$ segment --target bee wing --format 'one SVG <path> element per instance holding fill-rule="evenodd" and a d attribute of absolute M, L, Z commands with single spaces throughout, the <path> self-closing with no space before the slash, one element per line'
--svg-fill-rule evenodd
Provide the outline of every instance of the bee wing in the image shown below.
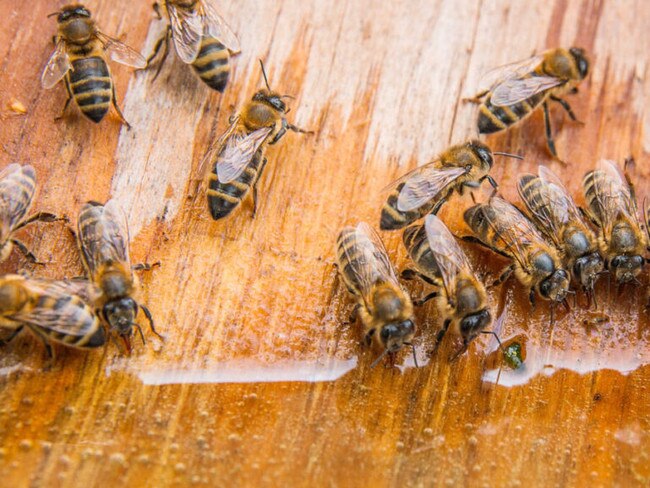
<path fill-rule="evenodd" d="M 41 76 L 41 83 L 42 87 L 49 89 L 56 85 L 66 74 L 71 68 L 71 63 L 68 56 L 66 46 L 64 40 L 58 40 L 54 50 L 49 59 L 45 67 Z"/>
<path fill-rule="evenodd" d="M 615 162 L 610 160 L 601 160 L 598 164 L 597 169 L 607 174 L 609 184 L 605 185 L 598 185 L 594 189 L 597 200 L 602 209 L 602 224 L 608 236 L 620 213 L 624 214 L 638 224 L 637 208 L 627 181 Z"/>
<path fill-rule="evenodd" d="M 449 296 L 456 276 L 461 271 L 468 271 L 472 274 L 472 268 L 466 255 L 460 247 L 454 237 L 444 223 L 435 215 L 431 214 L 426 217 L 424 225 L 429 246 L 441 272 L 442 280 Z"/>
<path fill-rule="evenodd" d="M 217 39 L 224 44 L 224 46 L 234 53 L 237 53 L 241 51 L 240 43 L 238 38 L 218 12 L 215 7 L 212 0 L 202 0 L 201 5 L 203 13 L 203 33 Z"/>
<path fill-rule="evenodd" d="M 101 265 L 109 263 L 121 263 L 130 270 L 129 243 L 128 227 L 125 215 L 116 200 L 111 200 L 104 205 L 91 202 L 85 204 L 79 216 L 83 215 L 78 224 L 78 237 L 85 262 L 88 268 L 88 272 L 92 277 Z"/>
<path fill-rule="evenodd" d="M 35 192 L 35 173 L 34 168 L 30 165 L 23 166 L 14 162 L 4 169 L 0 174 L 0 237 L 4 241 L 18 224 L 21 222 L 29 210 L 31 206 Z M 32 186 L 25 186 L 25 179 L 32 181 Z"/>
<path fill-rule="evenodd" d="M 457 178 L 466 173 L 465 169 L 461 167 L 446 167 L 442 168 L 436 167 L 434 163 L 430 163 L 415 170 L 405 177 L 403 185 L 399 193 L 397 201 L 397 209 L 403 212 L 414 210 L 420 207 L 447 189 Z"/>
<path fill-rule="evenodd" d="M 179 7 L 172 3 L 166 2 L 168 10 L 172 32 L 172 36 L 177 53 L 183 62 L 190 64 L 195 61 L 199 53 L 203 32 L 203 24 L 201 16 L 196 9 Z"/>
<path fill-rule="evenodd" d="M 82 319 L 87 318 L 89 310 L 88 305 L 84 300 L 74 296 L 61 282 L 38 279 L 26 279 L 23 284 L 29 294 L 35 297 L 34 306 L 27 310 L 12 314 L 10 318 L 38 329 L 61 334 L 65 336 L 84 336 L 99 328 L 100 324 L 97 318 L 91 322 Z"/>
<path fill-rule="evenodd" d="M 101 292 L 93 282 L 84 278 L 73 278 L 75 279 L 56 281 L 55 286 L 70 294 L 78 296 L 91 305 L 100 297 Z"/>
<path fill-rule="evenodd" d="M 560 78 L 544 76 L 532 76 L 524 78 L 510 78 L 501 82 L 492 90 L 490 98 L 490 103 L 495 106 L 510 106 L 525 100 L 539 93 L 564 83 L 566 82 Z"/>
<path fill-rule="evenodd" d="M 118 40 L 107 35 L 97 30 L 96 34 L 102 43 L 106 51 L 112 60 L 118 63 L 140 69 L 146 68 L 147 62 L 143 56 L 132 48 Z"/>
<path fill-rule="evenodd" d="M 216 169 L 219 182 L 223 183 L 227 183 L 236 179 L 250 163 L 254 155 L 264 141 L 272 131 L 272 127 L 264 127 L 249 133 L 243 132 L 233 132 L 225 141 L 217 157 Z"/>
<path fill-rule="evenodd" d="M 366 222 L 360 222 L 355 229 L 353 240 L 346 248 L 345 253 L 348 261 L 352 267 L 353 273 L 357 276 L 362 296 L 366 297 L 377 282 L 390 282 L 400 287 L 394 270 L 382 241 L 375 231 Z"/>
<path fill-rule="evenodd" d="M 544 55 L 542 54 L 538 54 L 530 57 L 493 68 L 483 75 L 482 80 L 483 86 L 493 88 L 502 81 L 512 78 L 519 78 L 531 72 L 542 62 Z"/>

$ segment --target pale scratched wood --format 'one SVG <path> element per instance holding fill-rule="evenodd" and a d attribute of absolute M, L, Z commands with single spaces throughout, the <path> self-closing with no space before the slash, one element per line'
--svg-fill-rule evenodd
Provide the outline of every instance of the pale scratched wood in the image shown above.
<path fill-rule="evenodd" d="M 65 122 L 52 122 L 65 101 L 65 89 L 41 90 L 38 76 L 50 52 L 55 20 L 44 17 L 63 3 L 0 1 L 5 23 L 0 35 L 1 161 L 29 161 L 37 167 L 40 191 L 36 207 L 75 216 L 84 200 L 118 197 L 128 211 L 133 234 L 133 261 L 162 261 L 162 267 L 142 276 L 142 296 L 168 340 L 162 346 L 147 331 L 148 346 L 137 345 L 133 357 L 121 357 L 113 346 L 90 354 L 60 350 L 55 367 L 43 372 L 44 348 L 27 334 L 0 351 L 0 475 L 5 486 L 220 485 L 411 485 L 470 484 L 474 486 L 565 485 L 630 486 L 650 483 L 648 324 L 639 298 L 618 306 L 606 301 L 613 323 L 592 335 L 583 331 L 584 313 L 579 308 L 550 328 L 544 306 L 528 317 L 524 294 L 510 291 L 508 317 L 501 332 L 505 339 L 524 333 L 543 346 L 529 365 L 558 364 L 559 372 L 537 375 L 521 386 L 494 386 L 481 380 L 488 341 L 482 339 L 455 365 L 438 360 L 418 370 L 367 369 L 370 354 L 358 346 L 359 329 L 344 324 L 350 305 L 332 270 L 332 243 L 341 226 L 363 219 L 377 224 L 381 189 L 392 179 L 452 144 L 474 136 L 474 107 L 459 102 L 479 89 L 482 74 L 491 68 L 555 45 L 581 45 L 595 57 L 593 72 L 571 103 L 585 125 L 572 124 L 559 110 L 552 111 L 558 147 L 569 166 L 551 165 L 577 193 L 582 175 L 600 157 L 637 157 L 637 185 L 645 190 L 649 175 L 650 131 L 649 31 L 650 11 L 645 2 L 586 1 L 521 2 L 489 1 L 339 2 L 263 1 L 219 2 L 220 10 L 241 38 L 243 51 L 234 61 L 233 79 L 224 96 L 210 92 L 172 55 L 157 80 L 113 64 L 119 99 L 134 130 L 121 129 L 113 116 L 96 127 L 73 112 Z M 260 183 L 258 217 L 251 221 L 248 202 L 230 221 L 215 223 L 207 215 L 203 198 L 188 199 L 189 181 L 210 141 L 225 129 L 228 117 L 261 85 L 258 58 L 265 61 L 273 88 L 295 96 L 288 119 L 315 132 L 314 136 L 291 134 L 269 152 L 269 165 Z M 88 2 L 103 30 L 148 53 L 160 28 L 147 2 L 119 1 Z M 524 154 L 526 162 L 498 159 L 493 172 L 507 197 L 514 198 L 515 175 L 546 162 L 541 118 L 538 113 L 516 130 L 489 138 L 492 147 Z M 38 224 L 24 236 L 39 256 L 54 262 L 34 272 L 55 277 L 79 275 L 81 268 L 71 236 L 62 224 Z M 421 361 L 440 321 L 430 305 L 419 312 Z M 482 272 L 498 273 L 503 261 L 467 247 Z M 147 385 L 183 374 L 224 383 Z M 464 200 L 456 200 L 441 215 L 458 230 Z M 385 234 L 388 248 L 400 264 L 406 263 L 398 234 Z M 334 382 L 268 382 L 277 379 L 336 376 L 353 369 Z M 29 113 L 19 117 L 5 109 L 12 97 L 22 101 Z M 24 263 L 14 255 L 1 269 L 13 271 Z"/>

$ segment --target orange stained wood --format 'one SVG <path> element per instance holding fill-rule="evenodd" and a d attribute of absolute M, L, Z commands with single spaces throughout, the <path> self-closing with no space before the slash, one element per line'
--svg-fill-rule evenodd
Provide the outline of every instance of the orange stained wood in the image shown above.
<path fill-rule="evenodd" d="M 332 266 L 334 237 L 342 226 L 365 220 L 378 227 L 382 188 L 404 172 L 428 161 L 449 145 L 474 136 L 475 107 L 460 100 L 480 90 L 482 73 L 553 46 L 583 46 L 592 56 L 593 72 L 569 100 L 584 125 L 571 122 L 557 105 L 551 110 L 557 146 L 567 166 L 548 160 L 540 112 L 510 131 L 486 138 L 493 149 L 523 154 L 525 161 L 498 158 L 492 173 L 506 198 L 515 199 L 516 174 L 547 163 L 578 196 L 582 176 L 602 156 L 620 161 L 633 154 L 638 162 L 633 175 L 642 198 L 650 181 L 650 58 L 650 8 L 645 1 L 560 0 L 540 2 L 482 0 L 389 2 L 260 1 L 219 2 L 220 11 L 240 37 L 243 53 L 235 58 L 231 82 L 224 95 L 209 91 L 173 53 L 158 78 L 111 63 L 121 106 L 133 129 L 128 131 L 110 114 L 99 126 L 83 119 L 74 106 L 65 120 L 54 122 L 67 96 L 61 84 L 49 92 L 40 88 L 39 75 L 51 51 L 56 20 L 45 17 L 63 3 L 0 1 L 4 22 L 0 35 L 1 167 L 15 161 L 32 163 L 37 169 L 40 190 L 34 208 L 75 217 L 84 201 L 118 198 L 129 214 L 133 262 L 162 262 L 161 267 L 141 274 L 141 299 L 149 306 L 166 341 L 162 345 L 145 327 L 146 346 L 135 340 L 134 354 L 125 358 L 110 342 L 105 350 L 83 352 L 58 348 L 55 364 L 47 370 L 45 348 L 27 332 L 0 350 L 0 478 L 3 486 L 563 486 L 647 486 L 650 482 L 650 322 L 644 309 L 646 284 L 619 293 L 603 279 L 597 290 L 601 315 L 574 305 L 551 325 L 546 303 L 531 311 L 524 290 L 513 281 L 490 293 L 502 340 L 523 342 L 527 358 L 523 370 L 500 369 L 490 337 L 478 339 L 457 363 L 446 361 L 456 344 L 451 336 L 433 359 L 428 357 L 442 320 L 431 303 L 417 311 L 419 370 L 406 353 L 397 359 L 398 368 L 368 367 L 377 352 L 360 347 L 361 327 L 346 324 L 352 303 Z M 210 220 L 203 195 L 189 199 L 192 178 L 209 143 L 227 128 L 228 118 L 263 84 L 257 59 L 264 60 L 272 88 L 291 95 L 289 121 L 315 131 L 314 135 L 289 134 L 268 152 L 269 164 L 259 183 L 258 213 L 252 220 L 249 201 L 229 221 Z M 146 2 L 97 0 L 88 4 L 102 29 L 148 55 L 162 27 Z M 30 226 L 20 236 L 47 265 L 29 269 L 36 275 L 61 278 L 80 275 L 83 268 L 67 226 L 54 223 Z M 507 262 L 491 253 L 463 245 L 486 280 L 495 278 Z M 440 214 L 453 230 L 465 232 L 460 215 L 472 201 L 467 195 L 446 206 Z M 382 234 L 399 269 L 408 265 L 398 232 Z M 16 252 L 1 270 L 10 273 L 28 265 Z M 416 298 L 431 290 L 418 283 L 406 283 Z M 18 100 L 27 111 L 12 110 Z"/>

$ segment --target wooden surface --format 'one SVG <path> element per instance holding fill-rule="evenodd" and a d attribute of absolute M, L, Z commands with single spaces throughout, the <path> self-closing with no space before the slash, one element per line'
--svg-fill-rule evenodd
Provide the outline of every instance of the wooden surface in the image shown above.
<path fill-rule="evenodd" d="M 359 346 L 360 328 L 344 324 L 351 305 L 333 270 L 333 242 L 340 227 L 364 219 L 377 226 L 383 186 L 403 172 L 427 161 L 450 144 L 474 135 L 474 108 L 460 101 L 478 91 L 483 72 L 548 47 L 578 45 L 590 52 L 594 70 L 571 102 L 585 126 L 573 123 L 555 107 L 552 117 L 566 168 L 547 159 L 540 113 L 512 131 L 486 139 L 494 149 L 523 154 L 525 162 L 498 158 L 493 173 L 506 197 L 515 198 L 515 176 L 544 162 L 560 173 L 570 190 L 577 193 L 582 175 L 600 158 L 637 157 L 635 177 L 643 195 L 650 180 L 650 59 L 650 8 L 645 1 L 558 0 L 534 2 L 484 0 L 348 1 L 250 0 L 219 2 L 220 9 L 242 40 L 242 54 L 235 59 L 232 82 L 223 96 L 210 91 L 173 55 L 158 79 L 112 64 L 119 100 L 134 130 L 122 129 L 113 116 L 95 126 L 73 111 L 66 121 L 52 122 L 66 100 L 64 86 L 42 91 L 38 78 L 52 47 L 55 21 L 45 17 L 62 3 L 0 1 L 4 22 L 0 37 L 0 99 L 2 114 L 0 163 L 30 162 L 37 168 L 40 191 L 35 208 L 74 217 L 85 200 L 118 198 L 129 212 L 134 262 L 162 260 L 162 267 L 142 276 L 142 295 L 167 339 L 163 346 L 146 330 L 148 343 L 126 358 L 113 347 L 89 353 L 59 349 L 56 364 L 46 371 L 44 347 L 27 333 L 0 351 L 0 478 L 3 486 L 163 486 L 167 485 L 304 486 L 647 486 L 650 482 L 650 323 L 644 310 L 645 285 L 618 296 L 602 282 L 598 290 L 600 304 L 611 320 L 599 324 L 596 316 L 576 306 L 551 326 L 545 305 L 530 313 L 523 293 L 511 282 L 491 294 L 496 315 L 500 298 L 509 302 L 498 329 L 503 340 L 518 338 L 526 344 L 527 360 L 522 371 L 494 370 L 494 344 L 480 338 L 459 362 L 448 364 L 451 340 L 431 362 L 426 357 L 441 321 L 431 304 L 418 312 L 420 370 L 405 355 L 395 368 L 368 368 L 375 355 Z M 290 134 L 269 153 L 269 165 L 259 184 L 260 204 L 254 221 L 247 205 L 228 222 L 211 221 L 203 197 L 188 200 L 189 181 L 209 142 L 226 128 L 228 117 L 262 84 L 257 59 L 264 59 L 273 88 L 292 95 L 290 121 L 317 132 L 312 136 Z M 88 3 L 103 30 L 148 54 L 160 29 L 147 1 L 101 0 Z M 35 224 L 22 236 L 40 258 L 52 262 L 32 272 L 51 277 L 77 276 L 82 270 L 73 241 L 64 225 Z M 466 247 L 481 273 L 495 276 L 505 263 L 491 254 Z M 470 198 L 454 200 L 441 214 L 451 227 L 462 232 L 460 215 Z M 386 245 L 400 267 L 406 263 L 399 233 L 386 233 Z M 9 273 L 26 265 L 16 253 L 1 269 Z M 15 98 L 28 112 L 21 116 L 6 108 Z M 421 284 L 411 285 L 415 297 L 427 291 Z"/>

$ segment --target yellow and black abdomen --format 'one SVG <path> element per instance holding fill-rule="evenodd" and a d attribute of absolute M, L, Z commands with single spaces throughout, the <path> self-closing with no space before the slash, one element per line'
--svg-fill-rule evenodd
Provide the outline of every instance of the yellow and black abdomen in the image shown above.
<path fill-rule="evenodd" d="M 209 183 L 207 193 L 208 206 L 213 219 L 218 220 L 227 217 L 241 202 L 246 196 L 251 188 L 254 186 L 261 175 L 266 163 L 262 146 L 254 155 L 251 161 L 240 175 L 234 180 L 227 183 L 223 183 L 218 180 L 216 164 L 213 167 L 209 177 Z"/>
<path fill-rule="evenodd" d="M 407 228 L 403 234 L 403 242 L 411 259 L 416 265 L 418 271 L 434 282 L 438 282 L 442 279 L 440 269 L 430 247 L 425 228 L 423 225 L 415 225 Z"/>
<path fill-rule="evenodd" d="M 452 190 L 441 193 L 422 206 L 416 209 L 407 211 L 402 211 L 398 209 L 397 204 L 399 194 L 405 183 L 401 183 L 391 192 L 383 206 L 380 219 L 380 228 L 383 230 L 395 230 L 403 228 L 425 216 L 430 213 L 436 213 L 448 197 Z"/>
<path fill-rule="evenodd" d="M 599 225 L 602 225 L 603 217 L 602 219 L 603 211 L 601 200 L 598 196 L 600 194 L 609 194 L 612 183 L 609 176 L 604 171 L 598 170 L 593 170 L 595 171 L 588 172 L 583 179 L 583 187 L 585 199 L 591 216 L 596 220 Z"/>
<path fill-rule="evenodd" d="M 219 92 L 223 92 L 228 82 L 230 71 L 230 54 L 228 49 L 218 40 L 212 37 L 203 37 L 199 52 L 196 59 L 192 64 L 194 70 L 203 82 L 204 82 L 211 88 Z"/>
<path fill-rule="evenodd" d="M 338 269 L 347 287 L 349 292 L 361 299 L 361 287 L 358 276 L 355 270 L 362 268 L 362 260 L 365 259 L 361 249 L 355 244 L 358 242 L 357 235 L 357 230 L 353 227 L 345 227 L 340 233 L 337 239 L 336 246 L 337 261 Z"/>
<path fill-rule="evenodd" d="M 479 133 L 484 134 L 488 134 L 504 130 L 518 122 L 526 117 L 536 109 L 544 100 L 547 94 L 545 91 L 518 103 L 508 106 L 496 106 L 491 103 L 491 97 L 490 93 L 479 107 L 478 124 Z"/>
<path fill-rule="evenodd" d="M 107 63 L 102 56 L 96 54 L 88 56 L 77 56 L 71 55 L 72 63 L 72 69 L 66 74 L 66 81 L 72 96 L 82 113 L 91 120 L 98 124 L 108 112 L 112 99 L 112 80 Z"/>

